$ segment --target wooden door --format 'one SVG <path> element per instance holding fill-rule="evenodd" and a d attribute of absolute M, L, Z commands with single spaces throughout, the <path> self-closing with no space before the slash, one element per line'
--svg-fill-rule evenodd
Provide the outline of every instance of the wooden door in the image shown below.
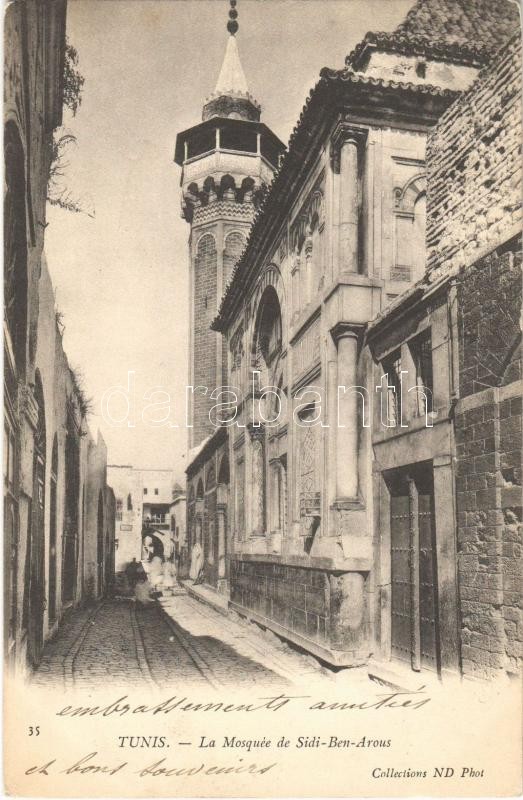
<path fill-rule="evenodd" d="M 428 668 L 439 670 L 440 660 L 437 603 L 437 575 L 432 474 L 428 468 L 424 466 L 398 471 L 390 478 L 391 573 L 391 653 L 393 657 L 410 663 L 413 669 Z"/>
<path fill-rule="evenodd" d="M 395 480 L 390 499 L 391 519 L 391 609 L 392 619 L 391 642 L 392 656 L 411 663 L 412 593 L 413 589 L 412 584 L 410 551 L 410 507 L 407 481 L 400 479 Z"/>

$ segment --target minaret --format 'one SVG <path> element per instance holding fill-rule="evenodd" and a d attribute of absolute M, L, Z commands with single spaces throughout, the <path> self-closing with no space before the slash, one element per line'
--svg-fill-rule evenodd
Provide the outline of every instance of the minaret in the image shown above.
<path fill-rule="evenodd" d="M 224 58 L 215 89 L 203 106 L 202 122 L 177 135 L 175 162 L 181 166 L 182 214 L 190 225 L 189 245 L 190 283 L 190 353 L 189 384 L 195 388 L 189 403 L 190 414 L 189 447 L 195 447 L 215 430 L 209 419 L 209 410 L 218 401 L 208 398 L 212 391 L 227 382 L 226 375 L 227 356 L 221 335 L 210 329 L 232 269 L 242 252 L 254 217 L 256 192 L 271 181 L 285 146 L 260 120 L 260 106 L 250 94 L 239 56 L 236 35 L 238 31 L 236 0 L 231 0 L 227 28 L 229 34 Z M 207 395 L 198 387 L 207 387 Z"/>

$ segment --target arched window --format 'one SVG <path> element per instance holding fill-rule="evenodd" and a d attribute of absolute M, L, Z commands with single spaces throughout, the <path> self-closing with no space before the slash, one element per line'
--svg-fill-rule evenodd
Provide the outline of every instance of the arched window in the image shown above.
<path fill-rule="evenodd" d="M 229 464 L 229 460 L 227 456 L 228 455 L 224 455 L 221 462 L 218 477 L 218 483 L 222 485 L 223 484 L 229 484 L 230 477 Z"/>
<path fill-rule="evenodd" d="M 22 372 L 25 368 L 27 324 L 27 235 L 26 228 L 24 151 L 16 127 L 12 122 L 5 127 L 4 140 L 4 157 L 5 161 L 4 184 L 4 316 L 17 369 Z"/>
<path fill-rule="evenodd" d="M 214 466 L 211 465 L 209 469 L 207 474 L 206 485 L 206 490 L 208 491 L 214 487 L 216 483 L 216 476 Z"/>
<path fill-rule="evenodd" d="M 282 322 L 280 304 L 276 291 L 273 286 L 268 286 L 263 293 L 259 308 L 255 334 L 254 351 L 256 364 L 269 366 L 276 355 L 280 352 L 282 344 Z"/>
<path fill-rule="evenodd" d="M 133 510 L 132 499 L 131 493 L 128 493 L 127 500 L 127 509 L 128 511 L 132 511 Z"/>
<path fill-rule="evenodd" d="M 281 459 L 271 464 L 271 532 L 276 532 L 285 533 L 286 523 L 286 470 L 285 465 Z"/>
<path fill-rule="evenodd" d="M 198 240 L 195 263 L 194 289 L 195 315 L 209 313 L 214 315 L 216 311 L 216 279 L 217 253 L 215 239 L 212 234 L 206 233 Z"/>
<path fill-rule="evenodd" d="M 204 489 L 202 480 L 200 479 L 198 482 L 196 494 L 196 499 L 202 499 L 204 495 Z"/>
<path fill-rule="evenodd" d="M 414 204 L 414 212 L 413 229 L 412 233 L 413 237 L 413 246 L 412 250 L 414 273 L 414 279 L 417 280 L 423 276 L 426 266 L 426 194 L 424 192 L 418 195 Z"/>
<path fill-rule="evenodd" d="M 417 281 L 422 277 L 425 270 L 426 260 L 426 245 L 425 236 L 426 214 L 426 180 L 423 175 L 419 175 L 409 181 L 404 188 L 395 190 L 395 206 L 394 210 L 395 224 L 395 252 L 394 263 L 391 269 L 391 279 L 399 281 Z"/>
<path fill-rule="evenodd" d="M 224 283 L 227 283 L 237 262 L 242 254 L 245 247 L 245 236 L 240 232 L 234 231 L 226 235 L 223 259 L 223 269 Z"/>

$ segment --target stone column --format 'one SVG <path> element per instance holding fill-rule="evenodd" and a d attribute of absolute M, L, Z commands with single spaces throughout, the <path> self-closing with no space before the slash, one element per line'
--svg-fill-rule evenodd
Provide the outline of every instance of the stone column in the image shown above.
<path fill-rule="evenodd" d="M 336 460 L 338 425 L 338 406 L 337 373 L 336 354 L 333 352 L 328 361 L 327 368 L 327 392 L 328 414 L 328 440 L 325 481 L 327 489 L 327 506 L 328 512 L 330 515 L 330 508 L 337 498 Z M 334 345 L 329 343 L 329 350 L 334 349 Z M 330 530 L 329 524 L 326 529 Z"/>
<path fill-rule="evenodd" d="M 337 346 L 338 355 L 337 366 L 338 415 L 335 421 L 337 428 L 336 461 L 336 491 L 337 499 L 358 499 L 358 394 L 354 388 L 357 384 L 358 326 L 349 326 L 341 324 L 333 329 L 332 334 Z"/>
<path fill-rule="evenodd" d="M 219 503 L 217 507 L 217 516 L 218 534 L 217 538 L 218 542 L 218 579 L 220 580 L 226 578 L 226 563 L 225 540 L 226 516 L 226 511 L 227 505 Z"/>
<path fill-rule="evenodd" d="M 358 572 L 348 572 L 346 573 L 329 575 L 331 611 L 330 618 L 330 643 L 333 650 L 341 650 L 351 653 L 354 665 L 361 663 L 369 657 L 369 617 L 366 593 L 366 575 Z"/>
<path fill-rule="evenodd" d="M 341 175 L 340 188 L 340 230 L 339 251 L 340 271 L 357 273 L 359 269 L 358 260 L 358 252 L 359 248 L 358 239 L 359 206 L 358 187 L 358 138 L 350 135 L 341 143 L 340 160 L 340 171 Z"/>

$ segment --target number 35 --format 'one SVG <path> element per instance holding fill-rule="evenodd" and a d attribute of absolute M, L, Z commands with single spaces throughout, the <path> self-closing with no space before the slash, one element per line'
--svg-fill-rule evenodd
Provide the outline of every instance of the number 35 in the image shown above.
<path fill-rule="evenodd" d="M 40 734 L 40 727 L 38 726 L 30 726 L 28 730 L 29 730 L 29 736 L 39 736 Z"/>

